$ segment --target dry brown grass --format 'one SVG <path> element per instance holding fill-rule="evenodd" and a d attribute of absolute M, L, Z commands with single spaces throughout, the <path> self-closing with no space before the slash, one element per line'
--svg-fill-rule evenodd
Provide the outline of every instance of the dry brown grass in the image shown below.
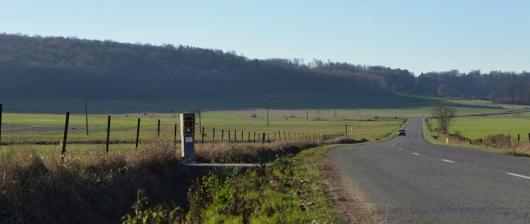
<path fill-rule="evenodd" d="M 194 179 L 202 174 L 197 171 L 192 171 L 182 165 L 172 146 L 163 142 L 159 142 L 141 151 L 133 152 L 123 156 L 115 156 L 105 160 L 98 158 L 78 160 L 72 159 L 63 164 L 57 161 L 43 161 L 30 151 L 14 155 L 5 156 L 0 164 L 0 210 L 0 222 L 7 223 L 13 222 L 36 223 L 114 223 L 119 222 L 121 217 L 129 212 L 139 190 L 143 190 L 146 196 L 156 203 L 170 203 L 180 207 L 186 208 L 187 204 L 186 192 Z"/>
<path fill-rule="evenodd" d="M 257 143 L 249 143 L 231 144 L 227 143 L 215 144 L 206 144 L 203 146 L 199 146 L 196 151 L 196 159 L 200 162 L 217 162 L 221 163 L 225 162 L 234 163 L 244 162 L 249 163 L 264 163 L 269 162 L 286 155 L 295 154 L 302 150 L 324 144 L 348 144 L 367 141 L 366 139 L 355 141 L 348 138 L 341 137 L 328 140 L 313 139 L 292 141 L 279 141 L 265 144 Z"/>
<path fill-rule="evenodd" d="M 119 222 L 121 217 L 130 212 L 138 191 L 143 191 L 145 196 L 154 204 L 168 205 L 188 210 L 187 191 L 194 181 L 207 173 L 203 170 L 193 169 L 182 165 L 178 151 L 170 141 L 157 141 L 141 150 L 128 152 L 127 154 L 110 156 L 107 160 L 101 156 L 84 157 L 82 159 L 67 156 L 64 164 L 55 159 L 43 160 L 29 149 L 21 153 L 8 154 L 0 158 L 0 223 L 114 223 Z M 318 140 L 276 142 L 267 144 L 222 144 L 211 147 L 198 148 L 197 157 L 200 162 L 266 162 L 285 155 L 296 153 L 304 149 L 322 144 L 343 143 L 351 141 L 346 139 L 335 139 L 323 142 Z"/>

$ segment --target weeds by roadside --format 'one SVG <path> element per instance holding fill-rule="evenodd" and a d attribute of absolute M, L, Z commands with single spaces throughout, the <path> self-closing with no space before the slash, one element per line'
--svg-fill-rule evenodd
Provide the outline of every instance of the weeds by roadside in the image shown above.
<path fill-rule="evenodd" d="M 132 211 L 146 211 L 157 220 L 166 208 L 182 208 L 177 211 L 187 211 L 193 203 L 188 203 L 187 193 L 193 182 L 206 174 L 204 170 L 190 168 L 182 165 L 178 151 L 170 141 L 158 141 L 138 151 L 131 151 L 122 155 L 112 155 L 106 160 L 101 156 L 89 156 L 80 158 L 71 157 L 63 164 L 53 159 L 43 160 L 29 149 L 23 153 L 5 154 L 0 160 L 0 210 L 0 222 L 49 223 L 116 223 Z M 225 145 L 220 148 L 205 149 L 198 152 L 198 158 L 204 161 L 224 161 L 229 162 L 252 161 L 266 162 L 277 158 L 296 153 L 319 144 L 351 141 L 346 139 L 338 139 L 325 142 L 285 142 L 247 146 L 241 144 L 233 145 Z M 138 200 L 137 195 L 139 191 L 143 191 L 142 197 L 148 198 L 152 206 L 141 203 L 132 210 L 131 205 Z"/>
<path fill-rule="evenodd" d="M 176 219 L 176 221 L 162 223 L 334 223 L 338 222 L 337 215 L 333 212 L 325 194 L 325 186 L 322 182 L 319 170 L 322 148 L 309 149 L 298 154 L 278 159 L 268 166 L 248 170 L 242 174 L 215 175 L 211 174 L 203 177 L 200 182 L 190 189 L 188 196 L 190 208 L 185 219 Z M 149 219 L 157 214 L 162 217 L 170 217 L 175 208 L 168 207 L 164 210 L 147 210 L 137 212 L 133 215 L 128 216 L 124 219 L 125 223 L 132 223 L 131 220 Z"/>

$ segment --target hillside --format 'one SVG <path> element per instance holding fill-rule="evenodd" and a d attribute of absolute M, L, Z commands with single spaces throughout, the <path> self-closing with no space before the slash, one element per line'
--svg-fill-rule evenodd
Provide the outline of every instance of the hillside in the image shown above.
<path fill-rule="evenodd" d="M 282 94 L 316 92 L 324 94 L 356 94 L 369 95 L 390 93 L 389 89 L 380 79 L 366 75 L 329 75 L 326 71 L 297 65 L 285 60 L 254 60 L 217 50 L 180 46 L 157 46 L 53 37 L 34 37 L 11 35 L 0 35 L 0 96 L 7 97 L 102 98 L 197 97 L 257 96 L 263 94 Z"/>
<path fill-rule="evenodd" d="M 416 78 L 410 71 L 379 66 L 366 66 L 341 63 L 315 61 L 308 64 L 301 63 L 297 60 L 275 59 L 261 60 L 251 59 L 228 52 L 185 46 L 159 46 L 57 37 L 46 37 L 0 34 L 0 101 L 9 104 L 18 111 L 51 111 L 77 108 L 80 100 L 89 99 L 96 104 L 97 111 L 163 111 L 188 109 L 193 107 L 212 108 L 285 107 L 293 108 L 320 107 L 407 107 L 430 102 L 398 96 L 394 93 L 407 93 L 424 95 L 475 98 L 489 98 L 497 101 L 519 103 L 530 103 L 529 73 L 518 74 L 495 72 L 484 74 L 474 72 L 466 74 L 455 71 L 422 74 Z"/>

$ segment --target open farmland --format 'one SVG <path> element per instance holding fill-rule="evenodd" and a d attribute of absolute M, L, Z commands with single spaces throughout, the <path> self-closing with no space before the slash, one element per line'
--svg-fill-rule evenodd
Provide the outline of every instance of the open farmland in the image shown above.
<path fill-rule="evenodd" d="M 449 130 L 450 133 L 459 133 L 463 136 L 471 139 L 484 138 L 490 135 L 494 135 L 498 134 L 509 135 L 515 140 L 520 133 L 521 137 L 521 142 L 528 142 L 528 133 L 530 133 L 530 113 L 523 113 L 521 114 L 475 117 L 463 117 L 455 119 Z"/>
<path fill-rule="evenodd" d="M 239 142 L 244 141 L 254 141 L 256 132 L 257 142 L 262 133 L 266 133 L 267 139 L 272 141 L 302 138 L 306 136 L 343 135 L 347 129 L 348 135 L 358 139 L 374 140 L 384 138 L 395 130 L 402 123 L 403 118 L 386 114 L 374 114 L 368 110 L 269 110 L 269 123 L 267 127 L 267 109 L 253 109 L 251 110 L 225 111 L 213 111 L 201 112 L 200 119 L 197 112 L 196 141 L 200 143 L 199 125 L 204 127 L 204 137 L 205 144 L 210 144 L 213 140 L 213 129 L 216 129 L 215 140 L 219 143 L 223 132 L 223 140 L 227 141 L 230 134 L 230 140 Z M 56 156 L 60 154 L 65 118 L 65 114 L 39 114 L 5 113 L 3 117 L 2 144 L 0 148 L 1 152 L 18 151 L 26 149 L 31 149 L 43 156 Z M 159 138 L 170 140 L 175 140 L 175 125 L 178 125 L 178 114 L 172 113 L 147 113 L 143 114 L 118 114 L 112 115 L 109 153 L 121 153 L 135 148 L 137 118 L 141 118 L 140 133 L 140 148 Z M 88 115 L 89 135 L 85 129 L 85 116 L 81 114 L 71 114 L 68 138 L 68 152 L 72 155 L 97 155 L 104 152 L 106 136 L 107 115 Z M 160 137 L 158 137 L 158 120 L 160 120 Z M 176 141 L 180 140 L 177 132 Z"/>

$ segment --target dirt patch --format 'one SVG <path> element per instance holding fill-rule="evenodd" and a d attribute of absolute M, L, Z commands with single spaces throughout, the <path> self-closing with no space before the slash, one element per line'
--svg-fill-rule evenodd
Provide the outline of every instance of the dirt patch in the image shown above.
<path fill-rule="evenodd" d="M 386 218 L 375 212 L 375 206 L 366 199 L 365 197 L 347 176 L 343 175 L 340 170 L 333 165 L 329 160 L 327 155 L 320 161 L 320 167 L 322 176 L 327 187 L 327 196 L 331 201 L 336 213 L 339 215 L 343 223 L 364 224 L 389 223 Z"/>

